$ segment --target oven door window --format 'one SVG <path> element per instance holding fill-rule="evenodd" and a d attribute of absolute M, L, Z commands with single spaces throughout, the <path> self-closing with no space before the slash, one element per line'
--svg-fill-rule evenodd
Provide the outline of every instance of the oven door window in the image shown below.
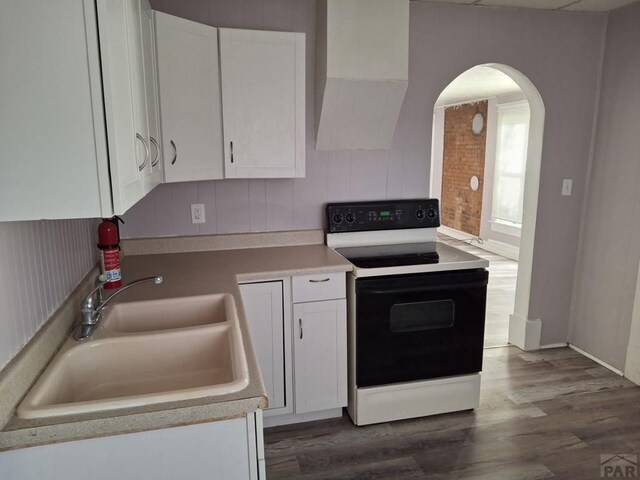
<path fill-rule="evenodd" d="M 392 305 L 390 312 L 390 332 L 395 333 L 416 332 L 430 330 L 450 328 L 454 327 L 455 309 L 455 304 L 452 299 L 405 303 Z"/>
<path fill-rule="evenodd" d="M 465 271 L 368 278 L 357 279 L 356 287 L 356 382 L 359 387 L 381 385 L 472 373 L 481 371 L 487 282 L 488 276 L 486 270 Z"/>

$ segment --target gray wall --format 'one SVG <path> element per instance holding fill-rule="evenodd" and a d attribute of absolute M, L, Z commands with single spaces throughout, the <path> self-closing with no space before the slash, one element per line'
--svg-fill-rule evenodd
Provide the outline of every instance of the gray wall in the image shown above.
<path fill-rule="evenodd" d="M 315 0 L 153 0 L 152 5 L 156 9 L 204 23 L 219 26 L 305 31 L 307 35 L 307 178 L 292 180 L 231 180 L 160 186 L 126 215 L 125 236 L 136 237 L 322 228 L 322 204 L 328 201 L 414 197 L 428 194 L 433 106 L 439 94 L 457 75 L 478 64 L 494 62 L 507 64 L 521 71 L 537 86 L 546 105 L 546 124 L 529 318 L 542 318 L 542 344 L 566 341 L 583 190 L 588 161 L 600 62 L 600 52 L 606 19 L 605 15 L 568 12 L 483 8 L 411 2 L 409 86 L 392 147 L 389 151 L 327 153 L 314 151 L 313 104 Z M 206 205 L 207 224 L 191 225 L 189 204 L 197 201 Z M 560 196 L 562 178 L 574 178 L 574 194 L 569 198 Z"/>
<path fill-rule="evenodd" d="M 20 350 L 66 298 L 97 261 L 96 237 L 95 230 L 97 224 L 95 220 L 61 220 L 59 221 L 11 222 L 0 222 L 0 369 Z"/>
<path fill-rule="evenodd" d="M 575 291 L 572 308 L 569 342 L 623 371 L 630 328 L 640 253 L 640 7 L 637 3 L 628 7 L 612 12 L 609 17 L 596 142 L 581 239 L 582 244 L 576 269 Z"/>

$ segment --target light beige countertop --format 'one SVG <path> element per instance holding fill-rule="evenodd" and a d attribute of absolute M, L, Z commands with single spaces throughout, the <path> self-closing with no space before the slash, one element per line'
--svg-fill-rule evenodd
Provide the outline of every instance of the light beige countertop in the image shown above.
<path fill-rule="evenodd" d="M 353 265 L 323 244 L 302 245 L 143 255 L 129 255 L 122 260 L 123 284 L 149 275 L 162 275 L 165 281 L 159 285 L 140 285 L 119 296 L 119 302 L 221 293 L 229 293 L 235 298 L 249 371 L 249 385 L 242 390 L 233 394 L 97 413 L 26 420 L 15 417 L 15 406 L 8 422 L 0 432 L 0 451 L 71 440 L 129 433 L 220 420 L 242 416 L 266 406 L 266 395 L 249 334 L 238 283 L 243 282 L 317 273 L 351 271 Z M 15 360 L 29 362 L 28 352 Z M 18 386 L 23 382 L 14 380 L 10 382 Z M 3 387 L 0 376 L 0 393 Z M 50 355 L 46 363 L 54 356 Z M 18 398 L 25 394 L 25 389 Z"/>

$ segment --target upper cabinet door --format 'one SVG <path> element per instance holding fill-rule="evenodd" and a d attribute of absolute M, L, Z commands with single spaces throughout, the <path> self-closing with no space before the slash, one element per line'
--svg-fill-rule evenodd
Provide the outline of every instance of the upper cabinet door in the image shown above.
<path fill-rule="evenodd" d="M 223 178 L 222 133 L 217 29 L 163 13 L 155 12 L 157 55 L 165 182 L 177 182 Z"/>
<path fill-rule="evenodd" d="M 0 221 L 110 216 L 112 212 L 101 81 L 95 5 L 94 0 L 26 1 L 1 2 L 0 27 L 0 170 Z"/>
<path fill-rule="evenodd" d="M 144 65 L 144 72 L 146 99 L 148 127 L 148 138 L 150 153 L 150 159 L 144 173 L 144 190 L 146 194 L 163 181 L 163 171 L 160 126 L 157 80 L 157 70 L 153 11 L 148 0 L 140 0 L 142 41 Z"/>
<path fill-rule="evenodd" d="M 226 178 L 267 178 L 304 177 L 305 155 L 305 38 L 303 33 L 260 31 L 233 29 L 220 29 L 220 42 L 224 136 L 224 161 Z"/>
<path fill-rule="evenodd" d="M 141 14 L 139 0 L 97 0 L 105 106 L 105 113 L 109 151 L 114 214 L 122 214 L 145 195 L 144 184 L 145 169 L 149 169 L 151 151 L 149 147 L 148 133 L 147 106 L 144 75 Z"/>

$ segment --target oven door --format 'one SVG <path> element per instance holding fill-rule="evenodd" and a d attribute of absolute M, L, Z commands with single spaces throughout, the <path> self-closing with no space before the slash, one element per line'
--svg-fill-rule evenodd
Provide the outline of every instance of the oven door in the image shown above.
<path fill-rule="evenodd" d="M 481 371 L 488 271 L 481 269 L 409 275 L 363 278 L 356 280 L 356 383 L 358 387 L 381 385 L 473 373 Z"/>

